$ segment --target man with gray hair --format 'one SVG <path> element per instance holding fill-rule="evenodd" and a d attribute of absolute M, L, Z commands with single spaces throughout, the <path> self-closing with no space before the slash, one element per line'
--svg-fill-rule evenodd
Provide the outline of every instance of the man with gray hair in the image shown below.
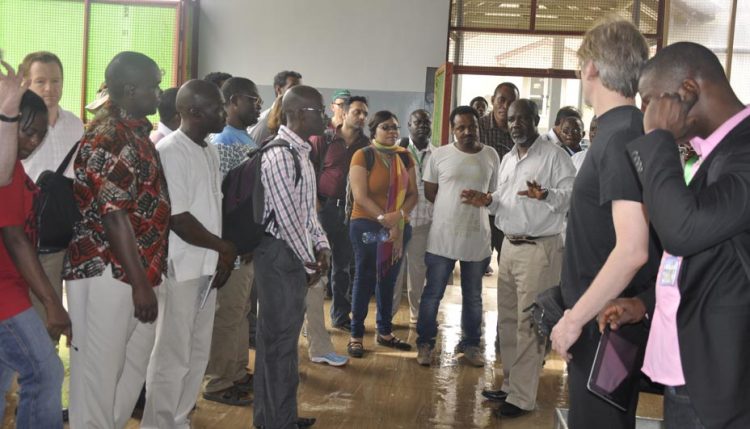
<path fill-rule="evenodd" d="M 638 398 L 637 383 L 633 383 L 627 412 L 622 412 L 589 392 L 586 385 L 600 337 L 594 318 L 608 301 L 621 295 L 634 296 L 647 289 L 654 279 L 658 266 L 658 250 L 649 235 L 649 226 L 636 173 L 630 164 L 625 145 L 643 134 L 643 115 L 634 103 L 640 71 L 648 56 L 648 45 L 636 27 L 628 21 L 615 17 L 599 23 L 587 32 L 578 52 L 584 101 L 592 106 L 598 119 L 597 145 L 593 145 L 582 166 L 574 185 L 568 220 L 561 284 L 564 307 L 568 309 L 553 330 L 551 336 L 553 347 L 568 363 L 568 374 L 570 409 L 568 423 L 570 428 L 635 428 L 635 412 Z M 641 325 L 620 330 L 635 342 L 645 342 L 646 332 Z"/>

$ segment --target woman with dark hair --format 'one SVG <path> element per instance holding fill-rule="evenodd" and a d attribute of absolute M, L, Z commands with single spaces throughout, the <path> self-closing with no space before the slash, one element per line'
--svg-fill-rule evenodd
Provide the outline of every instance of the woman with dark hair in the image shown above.
<path fill-rule="evenodd" d="M 43 99 L 31 91 L 26 91 L 21 100 L 18 117 L 8 118 L 14 122 L 18 121 L 17 156 L 11 183 L 0 188 L 0 255 L 0 364 L 0 422 L 5 406 L 4 401 L 5 391 L 14 372 L 19 373 L 20 396 L 16 420 L 17 428 L 62 428 L 61 388 L 64 375 L 63 367 L 53 345 L 63 333 L 70 339 L 70 319 L 44 271 L 36 253 L 36 218 L 33 207 L 39 190 L 25 172 L 20 160 L 25 159 L 39 146 L 46 136 L 48 127 L 48 111 Z M 46 325 L 33 309 L 29 295 L 29 289 L 43 304 L 46 315 Z"/>
<path fill-rule="evenodd" d="M 359 358 L 364 355 L 363 336 L 369 301 L 374 289 L 377 302 L 377 344 L 402 350 L 410 350 L 412 346 L 392 335 L 392 321 L 393 290 L 402 259 L 403 250 L 410 238 L 411 232 L 408 215 L 417 203 L 415 163 L 408 150 L 397 145 L 400 138 L 398 120 L 394 114 L 388 111 L 378 111 L 373 117 L 369 124 L 372 141 L 370 146 L 357 150 L 352 159 L 349 176 L 353 199 L 353 206 L 350 224 L 350 238 L 352 242 L 355 260 L 355 274 L 352 289 L 352 311 L 351 336 L 347 349 L 350 356 Z"/>

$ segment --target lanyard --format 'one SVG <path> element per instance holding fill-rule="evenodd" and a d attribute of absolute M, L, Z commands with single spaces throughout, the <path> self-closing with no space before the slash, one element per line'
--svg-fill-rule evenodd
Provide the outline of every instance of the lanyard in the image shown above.
<path fill-rule="evenodd" d="M 418 165 L 420 176 L 421 177 L 422 172 L 422 168 L 425 156 L 427 155 L 427 148 L 423 151 L 420 157 L 418 150 L 417 152 L 416 146 L 410 143 L 408 147 L 409 147 L 409 149 L 413 155 Z"/>

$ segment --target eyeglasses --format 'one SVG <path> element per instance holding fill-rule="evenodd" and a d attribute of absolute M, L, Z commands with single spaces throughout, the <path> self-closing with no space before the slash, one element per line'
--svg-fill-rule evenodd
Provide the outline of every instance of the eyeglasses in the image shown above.
<path fill-rule="evenodd" d="M 235 94 L 235 95 L 249 99 L 252 103 L 258 106 L 262 106 L 264 102 L 263 101 L 261 97 L 258 97 L 245 94 Z"/>
<path fill-rule="evenodd" d="M 398 131 L 400 130 L 400 126 L 396 125 L 385 125 L 377 127 L 386 132 L 394 131 Z"/>
<path fill-rule="evenodd" d="M 327 123 L 330 119 L 326 113 L 324 109 L 320 109 L 312 107 L 304 107 L 306 108 L 301 108 L 298 110 L 305 111 L 318 112 L 325 123 Z"/>

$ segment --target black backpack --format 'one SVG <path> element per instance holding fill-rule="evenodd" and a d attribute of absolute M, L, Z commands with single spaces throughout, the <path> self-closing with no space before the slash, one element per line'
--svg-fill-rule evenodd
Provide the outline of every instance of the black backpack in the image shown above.
<path fill-rule="evenodd" d="M 239 165 L 229 171 L 222 182 L 222 191 L 223 195 L 222 206 L 223 219 L 222 238 L 231 241 L 237 249 L 238 254 L 252 253 L 264 236 L 266 226 L 273 220 L 274 214 L 264 221 L 263 217 L 264 207 L 264 189 L 261 179 L 261 162 L 262 154 L 272 147 L 283 147 L 290 151 L 294 157 L 295 177 L 295 186 L 301 179 L 301 166 L 299 154 L 290 143 L 281 139 L 276 139 L 256 149 L 248 151 L 248 158 Z"/>
<path fill-rule="evenodd" d="M 56 171 L 47 170 L 42 172 L 38 178 L 36 184 L 40 188 L 39 207 L 36 213 L 38 229 L 38 248 L 44 252 L 54 252 L 66 249 L 72 239 L 74 226 L 82 217 L 74 197 L 73 188 L 73 180 L 63 175 L 79 145 L 80 140 L 70 150 Z"/>
<path fill-rule="evenodd" d="M 346 190 L 345 213 L 345 219 L 348 224 L 352 213 L 354 200 L 349 178 L 347 178 Z M 375 163 L 375 149 L 371 145 L 360 149 L 363 153 L 365 157 L 365 164 L 368 175 Z M 411 167 L 411 158 L 409 152 L 397 152 L 407 169 Z"/>

